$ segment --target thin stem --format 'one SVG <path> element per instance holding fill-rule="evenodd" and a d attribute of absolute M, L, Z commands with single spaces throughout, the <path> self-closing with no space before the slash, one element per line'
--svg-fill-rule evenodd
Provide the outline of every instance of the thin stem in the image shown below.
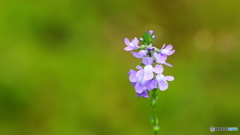
<path fill-rule="evenodd" d="M 151 118 L 151 123 L 153 126 L 154 135 L 157 135 L 159 131 L 158 120 L 156 112 L 157 98 L 158 100 L 157 93 L 157 89 L 153 89 L 152 91 L 151 100 L 151 105 L 153 108 L 153 116 Z"/>

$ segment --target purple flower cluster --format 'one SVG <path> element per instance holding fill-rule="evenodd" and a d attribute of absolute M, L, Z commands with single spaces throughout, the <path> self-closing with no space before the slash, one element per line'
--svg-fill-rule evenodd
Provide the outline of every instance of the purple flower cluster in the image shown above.
<path fill-rule="evenodd" d="M 131 70 L 128 72 L 129 76 L 129 79 L 137 94 L 137 97 L 141 96 L 146 98 L 150 97 L 148 95 L 149 91 L 158 88 L 162 91 L 166 90 L 168 87 L 168 82 L 166 81 L 173 81 L 175 77 L 171 76 L 164 76 L 163 73 L 164 70 L 163 65 L 164 65 L 172 67 L 172 65 L 166 62 L 168 56 L 172 55 L 175 51 L 172 45 L 169 45 L 165 46 L 165 43 L 161 49 L 152 46 L 152 44 L 144 44 L 140 46 L 139 45 L 139 41 L 136 37 L 130 42 L 129 38 L 125 38 L 124 41 L 127 46 L 123 49 L 126 51 L 131 51 L 131 52 L 136 58 L 140 58 L 142 59 L 142 63 L 136 67 L 137 71 Z M 153 30 L 152 32 L 151 30 L 147 32 L 151 35 L 151 39 L 154 39 L 155 37 L 153 34 Z M 133 52 L 133 50 L 141 50 L 137 52 Z M 140 42 L 141 41 L 145 40 L 142 38 L 140 38 Z"/>

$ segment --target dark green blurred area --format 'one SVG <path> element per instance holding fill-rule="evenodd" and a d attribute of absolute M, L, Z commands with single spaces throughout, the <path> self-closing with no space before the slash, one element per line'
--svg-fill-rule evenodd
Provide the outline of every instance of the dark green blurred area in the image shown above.
<path fill-rule="evenodd" d="M 238 135 L 240 131 L 236 132 L 217 132 L 211 133 L 209 130 L 210 126 L 221 127 L 240 127 L 240 93 L 239 89 L 240 63 L 240 0 L 223 1 L 215 0 L 210 1 L 204 0 L 176 0 L 130 1 L 124 0 L 118 1 L 104 0 L 39 0 L 35 1 L 1 0 L 0 5 L 0 135 L 152 135 L 153 133 L 150 123 L 151 109 L 149 99 L 137 98 L 133 88 L 129 82 L 127 72 L 138 64 L 140 60 L 133 57 L 130 53 L 123 50 L 125 46 L 123 39 L 126 37 L 130 38 L 139 37 L 147 30 L 154 30 L 156 37 L 154 45 L 159 48 L 164 44 L 172 44 L 177 52 L 167 60 L 175 67 L 165 67 L 164 75 L 173 75 L 175 80 L 169 83 L 169 89 L 163 92 L 159 91 L 158 113 L 159 123 L 161 129 L 159 135 Z"/>

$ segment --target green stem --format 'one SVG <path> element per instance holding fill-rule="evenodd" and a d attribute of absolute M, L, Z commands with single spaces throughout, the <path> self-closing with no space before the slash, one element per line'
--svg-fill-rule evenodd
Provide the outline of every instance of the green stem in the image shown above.
<path fill-rule="evenodd" d="M 158 120 L 156 112 L 156 108 L 158 97 L 157 93 L 157 89 L 153 89 L 152 91 L 151 100 L 151 105 L 153 108 L 153 116 L 151 118 L 151 123 L 153 126 L 154 135 L 157 135 L 159 131 L 160 127 L 159 129 L 158 122 Z"/>

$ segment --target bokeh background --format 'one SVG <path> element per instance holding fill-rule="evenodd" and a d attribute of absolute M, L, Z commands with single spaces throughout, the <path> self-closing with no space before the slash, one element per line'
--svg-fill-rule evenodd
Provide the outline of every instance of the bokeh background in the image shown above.
<path fill-rule="evenodd" d="M 157 110 L 161 129 L 159 135 L 239 135 L 240 131 L 236 132 L 217 132 L 211 133 L 209 130 L 210 126 L 223 127 L 240 127 L 240 80 L 240 0 L 223 1 L 219 0 L 134 0 L 130 1 L 126 0 L 113 1 L 109 0 L 39 0 L 33 1 L 21 0 L 0 0 L 0 135 L 153 135 L 152 128 L 149 122 L 152 111 L 149 99 L 141 98 L 137 99 L 133 88 L 129 83 L 127 71 L 134 69 L 140 60 L 133 57 L 130 53 L 123 50 L 125 45 L 122 39 L 127 38 L 141 37 L 144 31 L 155 30 L 156 39 L 153 44 L 160 49 L 163 44 L 172 44 L 176 50 L 175 54 L 169 57 L 168 61 L 175 67 L 166 67 L 164 73 L 175 77 L 174 81 L 169 83 L 169 89 L 163 92 L 159 91 L 159 100 Z"/>

